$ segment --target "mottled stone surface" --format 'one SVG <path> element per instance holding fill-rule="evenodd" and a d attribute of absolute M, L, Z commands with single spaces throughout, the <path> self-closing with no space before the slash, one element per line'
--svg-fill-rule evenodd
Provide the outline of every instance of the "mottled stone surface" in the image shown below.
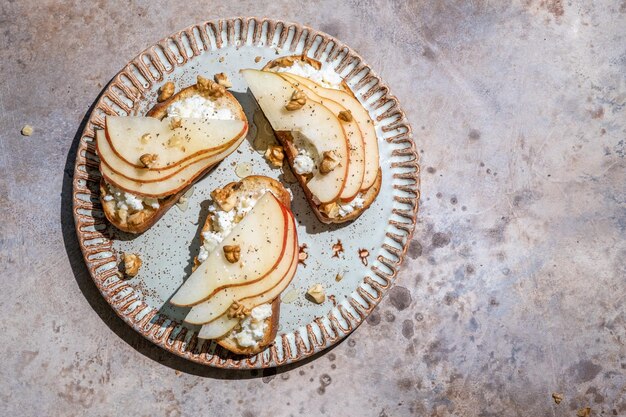
<path fill-rule="evenodd" d="M 591 407 L 591 415 L 626 415 L 626 316 L 624 292 L 626 281 L 626 1 L 568 2 L 557 0 L 425 2 L 419 1 L 284 2 L 242 1 L 227 5 L 192 0 L 185 2 L 8 1 L 0 3 L 0 244 L 2 359 L 0 370 L 0 411 L 10 416 L 211 415 L 239 416 L 338 415 L 381 416 L 574 416 L 579 408 Z M 75 135 L 86 112 L 108 80 L 141 49 L 177 29 L 205 19 L 239 15 L 263 15 L 306 23 L 335 35 L 359 51 L 390 85 L 408 113 L 422 159 L 422 204 L 419 223 L 398 283 L 365 324 L 339 346 L 314 359 L 285 369 L 243 374 L 203 368 L 177 358 L 144 341 L 116 318 L 88 278 L 74 234 L 69 202 Z M 34 125 L 35 133 L 27 139 L 18 133 L 25 123 Z M 559 406 L 551 399 L 553 391 L 564 395 Z"/>

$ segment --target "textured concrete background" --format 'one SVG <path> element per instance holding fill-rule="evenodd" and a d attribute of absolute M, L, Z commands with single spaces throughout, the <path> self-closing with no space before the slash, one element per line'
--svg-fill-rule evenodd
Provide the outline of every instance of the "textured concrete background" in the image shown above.
<path fill-rule="evenodd" d="M 626 1 L 569 2 L 558 0 L 423 2 L 386 1 L 317 2 L 241 1 L 231 6 L 193 0 L 182 2 L 128 1 L 8 1 L 0 3 L 0 244 L 2 364 L 0 368 L 0 414 L 13 416 L 210 415 L 241 416 L 333 415 L 385 416 L 575 416 L 579 408 L 590 407 L 592 415 L 626 415 L 626 316 L 624 292 L 626 281 Z M 303 22 L 335 35 L 359 51 L 393 88 L 414 127 L 423 165 L 421 218 L 397 285 L 364 325 L 340 345 L 313 360 L 284 369 L 242 374 L 197 367 L 148 344 L 115 317 L 88 278 L 74 235 L 69 200 L 74 153 L 72 145 L 84 115 L 104 85 L 137 52 L 175 30 L 203 20 L 237 15 L 258 15 Z M 18 133 L 25 122 L 35 126 L 34 135 L 26 139 Z M 564 401 L 556 405 L 550 393 L 563 393 Z"/>

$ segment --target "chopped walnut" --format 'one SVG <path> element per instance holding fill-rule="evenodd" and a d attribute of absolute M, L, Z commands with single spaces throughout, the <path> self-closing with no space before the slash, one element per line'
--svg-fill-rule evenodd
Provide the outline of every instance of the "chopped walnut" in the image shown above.
<path fill-rule="evenodd" d="M 141 136 L 140 141 L 143 144 L 147 144 L 152 139 L 152 135 L 150 133 L 146 133 Z"/>
<path fill-rule="evenodd" d="M 350 111 L 348 110 L 346 111 L 340 111 L 338 115 L 338 118 L 343 121 L 346 122 L 351 122 L 353 121 L 353 117 Z"/>
<path fill-rule="evenodd" d="M 338 240 L 337 243 L 333 244 L 332 249 L 333 253 L 332 257 L 337 257 L 344 252 L 343 244 L 342 244 L 341 240 Z"/>
<path fill-rule="evenodd" d="M 250 309 L 247 308 L 235 300 L 231 305 L 228 310 L 227 315 L 230 318 L 243 319 L 249 315 L 250 315 Z"/>
<path fill-rule="evenodd" d="M 226 89 L 221 85 L 214 81 L 203 77 L 198 74 L 197 81 L 197 85 L 199 92 L 213 98 L 218 98 L 222 96 L 226 93 Z"/>
<path fill-rule="evenodd" d="M 172 96 L 174 94 L 175 90 L 175 86 L 173 82 L 169 81 L 164 84 L 160 89 L 160 93 L 157 99 L 158 102 L 162 102 L 166 100 Z"/>
<path fill-rule="evenodd" d="M 359 249 L 358 252 L 359 257 L 364 265 L 367 266 L 368 264 L 368 259 L 367 259 L 370 254 L 368 250 L 366 249 Z"/>
<path fill-rule="evenodd" d="M 324 289 L 321 284 L 316 284 L 314 285 L 308 289 L 307 294 L 315 303 L 320 304 L 324 302 L 326 297 Z"/>
<path fill-rule="evenodd" d="M 589 407 L 585 407 L 580 409 L 577 411 L 577 417 L 589 417 L 591 414 L 591 408 Z"/>
<path fill-rule="evenodd" d="M 257 63 L 260 62 L 262 58 L 261 56 L 256 56 L 254 60 L 256 64 Z"/>
<path fill-rule="evenodd" d="M 331 202 L 329 203 L 323 203 L 319 205 L 319 211 L 325 214 L 327 217 L 332 218 L 336 218 L 339 214 L 339 205 L 335 202 Z"/>
<path fill-rule="evenodd" d="M 116 211 L 116 216 L 119 220 L 121 224 L 126 224 L 128 219 L 128 211 L 125 209 L 120 209 Z"/>
<path fill-rule="evenodd" d="M 292 57 L 283 57 L 277 59 L 273 61 L 271 67 L 290 67 L 292 66 L 294 62 L 294 58 Z"/>
<path fill-rule="evenodd" d="M 214 75 L 214 81 L 225 88 L 231 88 L 232 84 L 225 73 L 218 73 Z"/>
<path fill-rule="evenodd" d="M 24 136 L 31 136 L 34 130 L 33 127 L 27 124 L 28 125 L 24 125 L 21 130 L 21 134 Z"/>
<path fill-rule="evenodd" d="M 156 162 L 158 158 L 158 155 L 154 154 L 144 154 L 139 157 L 140 161 L 144 167 L 149 168 L 153 167 Z"/>
<path fill-rule="evenodd" d="M 323 158 L 320 167 L 320 171 L 323 175 L 329 173 L 335 169 L 339 164 L 339 159 L 335 151 L 324 151 L 322 154 Z"/>
<path fill-rule="evenodd" d="M 240 259 L 240 246 L 238 245 L 224 245 L 223 248 L 224 254 L 227 261 L 231 263 L 235 263 L 239 261 Z"/>
<path fill-rule="evenodd" d="M 182 126 L 182 118 L 178 117 L 175 117 L 170 119 L 170 129 L 172 129 L 173 130 Z"/>
<path fill-rule="evenodd" d="M 336 282 L 340 282 L 343 278 L 344 276 L 344 272 L 341 272 L 336 274 L 335 279 Z"/>
<path fill-rule="evenodd" d="M 149 216 L 148 211 L 144 209 L 145 210 L 141 210 L 134 213 L 129 216 L 127 221 L 129 225 L 139 225 L 143 223 Z"/>
<path fill-rule="evenodd" d="M 308 254 L 307 250 L 308 248 L 307 244 L 304 244 L 299 247 L 298 259 L 298 263 L 304 265 L 302 266 L 306 267 L 306 263 L 305 262 L 308 258 Z"/>
<path fill-rule="evenodd" d="M 228 191 L 220 188 L 216 188 L 212 193 L 211 191 L 211 197 L 219 207 L 222 211 L 229 211 L 233 209 L 237 201 L 237 198 L 235 194 Z"/>
<path fill-rule="evenodd" d="M 294 90 L 289 101 L 285 106 L 286 110 L 291 111 L 297 110 L 302 108 L 306 103 L 306 95 L 302 91 L 298 90 Z"/>
<path fill-rule="evenodd" d="M 268 147 L 264 155 L 267 160 L 269 161 L 272 166 L 278 168 L 282 167 L 284 159 L 284 151 L 283 147 L 279 145 L 275 145 L 271 144 Z"/>
<path fill-rule="evenodd" d="M 554 401 L 557 405 L 561 403 L 564 398 L 563 394 L 558 393 L 554 392 L 552 393 L 552 397 Z"/>
<path fill-rule="evenodd" d="M 137 254 L 125 253 L 122 255 L 124 266 L 125 274 L 130 277 L 133 277 L 137 275 L 142 264 L 141 260 Z"/>

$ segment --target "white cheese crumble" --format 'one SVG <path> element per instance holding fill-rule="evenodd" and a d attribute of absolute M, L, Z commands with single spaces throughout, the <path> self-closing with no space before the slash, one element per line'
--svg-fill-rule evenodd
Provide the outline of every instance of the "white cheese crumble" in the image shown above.
<path fill-rule="evenodd" d="M 128 211 L 139 211 L 144 209 L 144 206 L 150 207 L 157 210 L 160 206 L 159 202 L 157 198 L 141 197 L 121 190 L 107 183 L 107 194 L 102 198 L 106 201 L 115 201 L 115 208 Z"/>
<path fill-rule="evenodd" d="M 317 164 L 318 154 L 316 149 L 305 136 L 299 132 L 295 131 L 292 134 L 294 147 L 298 150 L 298 154 L 294 159 L 293 168 L 296 173 L 302 175 L 314 173 L 317 169 Z"/>
<path fill-rule="evenodd" d="M 168 117 L 197 118 L 228 120 L 234 120 L 238 118 L 229 107 L 224 107 L 218 108 L 215 102 L 199 95 L 195 95 L 173 102 L 167 109 Z"/>
<path fill-rule="evenodd" d="M 339 203 L 339 217 L 346 217 L 357 209 L 363 208 L 365 202 L 361 193 L 359 193 L 354 199 L 347 203 L 343 204 Z"/>
<path fill-rule="evenodd" d="M 288 67 L 280 67 L 275 69 L 276 72 L 285 72 L 304 77 L 309 79 L 327 88 L 340 89 L 343 80 L 340 75 L 335 72 L 329 65 L 322 65 L 321 70 L 317 70 L 316 68 L 301 60 L 296 60 L 292 66 Z"/>
<path fill-rule="evenodd" d="M 212 204 L 209 207 L 213 230 L 202 232 L 203 244 L 201 247 L 197 258 L 199 262 L 205 261 L 213 250 L 230 234 L 237 223 L 249 212 L 250 212 L 256 203 L 270 189 L 260 189 L 239 198 L 234 208 L 229 211 L 220 210 L 216 205 Z"/>
<path fill-rule="evenodd" d="M 240 329 L 233 330 L 230 335 L 241 347 L 249 347 L 254 346 L 263 339 L 264 334 L 268 326 L 266 319 L 270 317 L 272 313 L 272 309 L 271 304 L 262 304 L 252 309 L 250 315 L 240 322 Z"/>

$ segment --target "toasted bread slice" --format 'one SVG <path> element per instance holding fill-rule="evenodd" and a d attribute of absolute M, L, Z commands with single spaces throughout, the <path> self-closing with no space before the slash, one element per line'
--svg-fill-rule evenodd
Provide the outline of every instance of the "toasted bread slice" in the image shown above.
<path fill-rule="evenodd" d="M 376 198 L 381 188 L 382 174 L 380 167 L 378 167 L 375 181 L 369 188 L 360 192 L 355 199 L 350 202 L 343 202 L 339 201 L 327 204 L 320 204 L 316 203 L 311 193 L 306 186 L 309 176 L 297 174 L 292 168 L 293 174 L 303 189 L 306 197 L 312 209 L 316 216 L 321 222 L 326 224 L 347 222 L 358 218 L 373 202 Z M 267 63 L 263 68 L 264 71 L 276 71 L 281 68 L 287 68 L 299 62 L 312 67 L 319 72 L 322 68 L 322 63 L 309 57 L 300 55 L 291 56 L 278 58 Z M 293 168 L 294 160 L 298 153 L 298 149 L 293 145 L 294 139 L 291 132 L 283 131 L 276 131 L 275 134 L 279 142 L 282 146 L 289 166 Z M 352 91 L 349 87 L 346 82 L 342 80 L 336 87 L 336 88 L 346 92 L 355 97 Z M 344 215 L 340 215 L 339 207 L 345 207 Z"/>
<path fill-rule="evenodd" d="M 274 195 L 286 208 L 290 208 L 291 196 L 287 190 L 277 181 L 271 178 L 263 176 L 249 176 L 238 182 L 232 182 L 223 187 L 220 194 L 231 197 L 232 196 L 238 199 L 244 198 L 254 192 L 265 189 L 271 191 Z M 252 355 L 262 351 L 275 339 L 277 331 L 280 311 L 280 297 L 278 297 L 271 302 L 272 312 L 271 316 L 266 319 L 267 326 L 262 339 L 254 346 L 244 347 L 239 345 L 234 337 L 230 334 L 217 340 L 217 343 L 226 349 L 236 354 L 243 355 Z M 212 218 L 209 214 L 202 229 L 202 233 L 207 232 L 214 231 Z M 202 246 L 204 243 L 204 238 L 201 233 L 200 242 Z M 196 267 L 200 264 L 196 256 L 194 263 Z M 217 210 L 220 204 L 215 204 Z"/>
<path fill-rule="evenodd" d="M 158 198 L 158 208 L 152 207 L 148 204 L 143 204 L 143 208 L 126 210 L 118 208 L 115 199 L 111 200 L 108 185 L 103 179 L 100 184 L 100 200 L 102 204 L 104 213 L 109 222 L 119 229 L 126 232 L 136 234 L 142 233 L 154 225 L 179 199 L 193 184 L 206 175 L 216 164 L 206 167 L 188 186 L 169 196 Z M 167 109 L 172 104 L 197 95 L 203 95 L 197 83 L 183 89 L 162 102 L 158 103 L 147 112 L 147 116 L 161 119 L 167 116 Z M 247 121 L 244 111 L 235 97 L 225 89 L 222 96 L 210 99 L 215 103 L 216 109 L 227 109 L 233 114 L 235 119 Z M 239 144 L 245 138 L 245 134 L 239 140 Z M 232 151 L 236 150 L 236 146 L 232 146 Z M 131 198 L 138 197 L 131 194 Z M 146 199 L 138 198 L 143 201 Z"/>

